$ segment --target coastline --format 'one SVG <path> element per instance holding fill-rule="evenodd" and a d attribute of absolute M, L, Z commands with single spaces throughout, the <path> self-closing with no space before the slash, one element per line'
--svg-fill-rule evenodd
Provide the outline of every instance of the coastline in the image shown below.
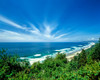
<path fill-rule="evenodd" d="M 70 60 L 74 58 L 73 57 L 77 55 L 77 53 L 80 54 L 83 48 L 85 50 L 90 48 L 94 45 L 96 44 L 92 42 L 91 43 L 87 45 L 80 48 L 74 47 L 76 49 L 72 51 L 68 51 L 70 52 L 68 53 L 64 51 L 66 49 L 56 50 L 54 51 L 58 51 L 52 55 L 47 55 L 40 58 L 34 58 L 22 57 L 19 59 L 28 59 L 28 60 L 30 64 L 31 65 L 36 62 L 41 62 L 45 60 L 47 56 L 50 56 L 55 57 L 58 52 L 60 51 L 60 53 L 65 53 L 66 55 L 66 59 L 67 57 L 68 61 L 72 61 Z M 39 54 L 35 56 L 39 56 L 38 55 L 40 56 L 41 55 Z M 68 47 L 67 49 L 69 49 Z"/>
<path fill-rule="evenodd" d="M 74 57 L 75 55 L 76 57 L 78 53 L 79 55 L 82 51 L 82 48 L 81 50 L 75 52 L 65 57 L 69 60 L 67 61 L 71 61 Z M 96 44 L 94 43 L 90 43 L 92 44 L 84 48 L 83 49 L 86 50 L 90 48 L 94 45 Z"/>

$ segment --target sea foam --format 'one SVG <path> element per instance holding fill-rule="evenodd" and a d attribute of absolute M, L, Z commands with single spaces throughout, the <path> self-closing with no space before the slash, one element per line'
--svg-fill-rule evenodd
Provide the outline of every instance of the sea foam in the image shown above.
<path fill-rule="evenodd" d="M 41 54 L 36 54 L 33 56 L 37 56 L 35 57 L 40 56 L 41 56 Z"/>

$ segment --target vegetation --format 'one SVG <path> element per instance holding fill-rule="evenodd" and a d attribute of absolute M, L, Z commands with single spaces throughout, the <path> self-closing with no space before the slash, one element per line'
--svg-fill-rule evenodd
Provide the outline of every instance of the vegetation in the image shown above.
<path fill-rule="evenodd" d="M 60 54 L 58 53 L 55 58 L 49 57 L 41 63 L 39 62 L 34 63 L 32 66 L 30 66 L 28 61 L 27 60 L 21 61 L 20 61 L 18 56 L 13 56 L 7 55 L 5 50 L 3 48 L 0 52 L 0 80 L 7 80 L 5 79 L 12 80 L 100 80 L 100 39 L 99 42 L 94 46 L 90 49 L 88 50 L 82 50 L 82 52 L 76 56 L 70 61 L 69 62 L 66 58 L 66 55 L 64 54 Z"/>

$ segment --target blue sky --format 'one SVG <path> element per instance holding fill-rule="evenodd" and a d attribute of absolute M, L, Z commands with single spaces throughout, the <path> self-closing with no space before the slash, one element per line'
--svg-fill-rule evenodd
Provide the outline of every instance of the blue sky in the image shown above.
<path fill-rule="evenodd" d="M 97 40 L 100 36 L 100 0 L 0 0 L 0 42 L 57 42 L 82 41 L 93 40 Z"/>

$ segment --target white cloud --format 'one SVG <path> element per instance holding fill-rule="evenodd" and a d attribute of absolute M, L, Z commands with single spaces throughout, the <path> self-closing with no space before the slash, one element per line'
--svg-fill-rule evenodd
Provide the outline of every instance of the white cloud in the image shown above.
<path fill-rule="evenodd" d="M 0 30 L 0 42 L 6 41 L 7 42 L 11 41 L 15 42 L 19 41 L 17 42 L 22 41 L 20 42 L 27 41 L 38 41 L 34 39 L 36 39 L 36 38 L 30 35 L 25 34 L 21 33 L 14 32 L 12 31 L 4 30 Z"/>
<path fill-rule="evenodd" d="M 45 26 L 44 35 L 45 37 L 50 38 L 51 36 L 51 32 L 54 30 L 49 27 L 50 26 Z"/>
<path fill-rule="evenodd" d="M 42 26 L 43 30 L 44 31 L 42 31 L 35 26 L 34 24 L 30 23 L 29 22 L 30 27 L 29 25 L 30 28 L 28 28 L 24 26 L 22 26 L 16 23 L 15 22 L 8 19 L 2 16 L 0 16 L 0 21 L 1 21 L 10 25 L 16 28 L 18 28 L 26 31 L 32 33 L 30 34 L 20 33 L 7 30 L 1 30 L 0 35 L 0 41 L 24 41 L 22 42 L 26 41 L 29 42 L 27 41 L 32 41 L 32 42 L 36 41 L 45 42 L 60 41 L 63 40 L 61 41 L 65 41 L 65 39 L 61 37 L 67 36 L 65 35 L 69 35 L 67 33 L 65 34 L 61 34 L 61 32 L 62 31 L 58 30 L 56 31 L 57 26 L 58 25 L 48 25 L 44 23 L 44 25 L 43 23 L 44 29 Z M 54 30 L 57 32 L 53 32 Z M 60 35 L 57 34 L 60 33 Z"/>
<path fill-rule="evenodd" d="M 51 26 L 44 23 L 44 28 L 45 26 L 44 33 L 43 35 L 48 38 L 51 39 L 49 38 L 54 38 L 54 36 L 55 32 L 52 36 L 52 32 L 56 29 L 57 25 L 52 26 L 51 24 Z"/>
<path fill-rule="evenodd" d="M 10 20 L 2 16 L 0 16 L 0 21 L 1 21 L 13 26 L 14 27 L 26 30 L 29 28 L 23 27 Z"/>
<path fill-rule="evenodd" d="M 87 39 L 93 41 L 98 40 L 99 37 L 97 38 L 92 37 Z"/>
<path fill-rule="evenodd" d="M 30 22 L 30 26 L 32 27 L 32 30 L 28 31 L 30 32 L 38 35 L 42 35 L 41 34 L 38 28 L 37 28 L 32 24 Z"/>
<path fill-rule="evenodd" d="M 54 38 L 57 39 L 58 39 L 66 35 L 69 35 L 67 34 L 62 34 Z"/>
<path fill-rule="evenodd" d="M 6 34 L 15 35 L 21 35 L 19 33 L 11 31 L 0 29 L 0 32 L 1 30 L 3 34 L 8 35 Z M 6 33 L 5 34 L 5 32 L 6 32 Z M 1 35 L 2 35 L 2 34 L 1 33 Z"/>
<path fill-rule="evenodd" d="M 76 36 L 78 37 L 75 36 L 63 37 L 69 34 L 63 34 L 53 37 L 52 38 L 52 34 L 50 38 L 45 37 L 44 34 L 41 33 L 42 36 L 30 34 L 20 33 L 12 31 L 0 29 L 0 42 L 60 42 L 73 41 L 77 41 L 75 42 L 80 41 L 82 41 L 83 39 L 83 41 L 87 39 L 87 41 L 90 40 L 97 40 L 99 37 L 99 35 L 91 35 L 89 38 L 88 35 L 86 37 L 85 35 L 81 36 Z"/>
<path fill-rule="evenodd" d="M 0 28 L 0 42 L 54 42 L 65 41 L 68 39 L 66 38 L 67 39 L 63 38 L 56 39 L 54 38 L 48 38 L 44 36 L 30 35 L 31 34 L 18 33 L 13 31 L 5 30 L 1 30 Z M 43 35 L 43 34 L 42 33 L 42 35 Z"/>

